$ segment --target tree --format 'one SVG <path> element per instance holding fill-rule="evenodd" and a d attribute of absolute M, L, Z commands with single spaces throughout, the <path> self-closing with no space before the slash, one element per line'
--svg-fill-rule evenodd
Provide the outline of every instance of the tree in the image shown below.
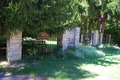
<path fill-rule="evenodd" d="M 95 25 L 92 24 L 98 23 L 96 24 L 98 25 L 99 23 L 100 27 L 100 32 L 104 34 L 104 30 L 105 26 L 106 23 L 110 23 L 112 21 L 113 23 L 116 23 L 114 22 L 116 21 L 113 22 L 112 17 L 113 19 L 113 16 L 115 16 L 119 17 L 120 15 L 118 15 L 120 8 L 120 4 L 119 6 L 120 2 L 119 0 L 83 0 L 83 2 L 82 3 L 86 5 L 86 8 L 84 8 L 88 10 L 84 11 L 86 12 L 81 14 L 86 15 L 85 17 L 80 24 L 80 25 L 85 26 L 83 25 L 91 27 L 91 25 L 93 29 Z M 118 21 L 116 20 L 118 20 L 118 19 L 114 17 L 114 20 Z M 89 25 L 86 25 L 87 24 Z"/>
<path fill-rule="evenodd" d="M 118 0 L 10 0 L 3 0 L 5 1 L 0 1 L 0 14 L 1 12 L 0 21 L 0 26 L 1 30 L 5 32 L 8 28 L 13 30 L 16 29 L 22 30 L 24 32 L 31 35 L 31 34 L 35 34 L 41 31 L 56 32 L 61 32 L 68 28 L 68 29 L 74 26 L 78 26 L 79 25 L 81 27 L 90 26 L 88 27 L 94 28 L 95 25 L 101 25 L 100 31 L 103 33 L 104 33 L 104 26 L 106 22 L 110 22 L 111 20 L 111 18 L 110 17 L 107 21 L 107 17 L 111 16 L 112 17 L 116 15 L 117 17 L 120 16 L 115 14 L 118 13 L 119 13 L 120 8 L 119 3 L 120 5 L 120 1 Z M 119 19 L 116 20 L 119 21 Z M 117 21 L 116 23 L 118 24 Z M 115 17 L 114 18 L 115 20 Z M 62 31 L 59 31 L 60 30 Z M 3 33 L 2 34 L 3 36 Z"/>
<path fill-rule="evenodd" d="M 31 34 L 35 34 L 39 31 L 51 30 L 58 30 L 58 27 L 63 29 L 62 30 L 66 29 L 64 28 L 69 28 L 74 25 L 74 26 L 76 25 L 76 21 L 80 18 L 78 12 L 78 6 L 77 2 L 69 0 L 10 0 L 3 0 L 5 1 L 0 1 L 0 4 L 2 4 L 0 9 L 0 13 L 2 14 L 0 17 L 1 21 L 0 22 L 0 27 L 6 31 L 8 32 L 7 29 L 15 30 L 16 29 L 22 30 L 24 32 Z"/>

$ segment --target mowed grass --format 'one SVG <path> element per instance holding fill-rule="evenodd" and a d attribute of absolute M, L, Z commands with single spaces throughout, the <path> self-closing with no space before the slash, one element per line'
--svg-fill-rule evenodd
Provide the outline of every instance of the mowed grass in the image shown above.
<path fill-rule="evenodd" d="M 19 64 L 15 64 L 8 67 L 2 67 L 6 64 L 0 64 L 0 72 L 9 73 L 11 73 L 13 75 L 25 76 L 36 77 L 42 77 L 43 79 L 52 80 L 120 80 L 120 50 L 106 47 L 107 48 L 98 48 L 98 49 L 103 51 L 106 55 L 105 57 L 99 58 L 94 58 L 76 59 L 68 59 L 60 58 L 50 57 L 50 55 L 40 56 L 33 56 L 29 57 L 26 59 L 19 61 Z M 24 64 L 25 65 L 20 65 L 20 64 Z M 21 66 L 18 66 L 19 65 Z"/>

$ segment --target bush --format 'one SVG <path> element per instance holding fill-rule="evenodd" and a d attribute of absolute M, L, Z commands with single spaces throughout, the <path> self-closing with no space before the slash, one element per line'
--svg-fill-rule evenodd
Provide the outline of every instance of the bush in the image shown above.
<path fill-rule="evenodd" d="M 33 55 L 37 55 L 35 54 L 39 51 L 36 49 L 34 47 L 32 51 L 32 49 L 28 49 L 29 55 L 32 56 Z"/>
<path fill-rule="evenodd" d="M 54 53 L 53 54 L 56 58 L 63 57 L 62 51 L 62 47 L 60 45 L 58 48 L 58 46 L 54 48 Z"/>

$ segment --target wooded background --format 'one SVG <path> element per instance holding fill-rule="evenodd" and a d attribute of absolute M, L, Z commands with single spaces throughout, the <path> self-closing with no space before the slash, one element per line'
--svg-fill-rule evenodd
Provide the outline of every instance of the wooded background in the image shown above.
<path fill-rule="evenodd" d="M 6 34 L 14 30 L 20 29 L 23 33 L 23 37 L 26 36 L 36 37 L 38 32 L 44 31 L 50 34 L 57 34 L 61 33 L 66 29 L 70 29 L 75 26 L 77 26 L 81 27 L 81 30 L 87 29 L 90 30 L 99 29 L 101 33 L 106 34 L 111 34 L 112 36 L 111 43 L 120 45 L 120 1 L 118 0 L 1 0 L 0 3 L 0 39 L 6 39 Z"/>

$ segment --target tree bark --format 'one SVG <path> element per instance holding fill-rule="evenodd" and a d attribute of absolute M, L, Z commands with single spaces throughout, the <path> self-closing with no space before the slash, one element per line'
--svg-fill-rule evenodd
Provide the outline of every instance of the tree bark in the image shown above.
<path fill-rule="evenodd" d="M 100 31 L 103 35 L 101 36 L 102 40 L 102 44 L 103 43 L 104 32 L 105 20 L 105 13 L 104 13 L 102 18 L 101 19 L 100 27 Z"/>

